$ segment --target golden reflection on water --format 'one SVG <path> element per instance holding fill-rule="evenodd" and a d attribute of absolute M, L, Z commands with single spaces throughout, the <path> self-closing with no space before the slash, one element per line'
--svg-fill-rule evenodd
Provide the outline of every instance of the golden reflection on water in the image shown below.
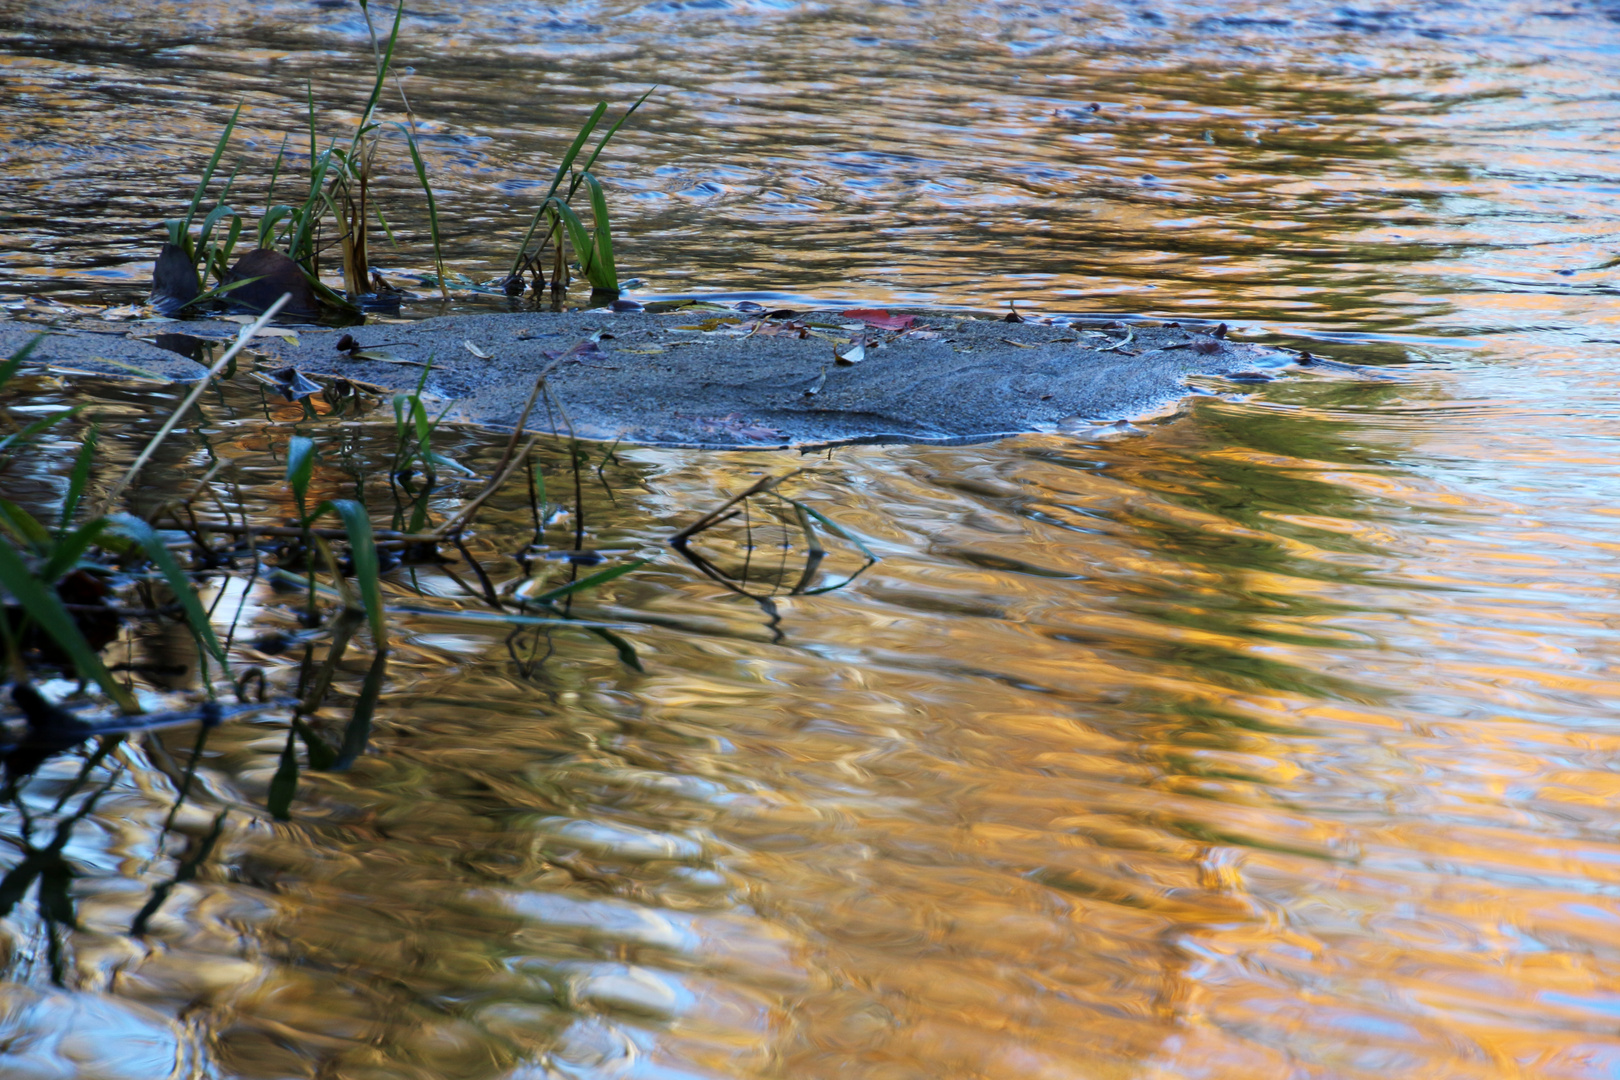
<path fill-rule="evenodd" d="M 1092 443 L 1041 435 L 980 448 L 843 449 L 796 487 L 884 557 L 849 589 L 778 601 L 778 640 L 764 611 L 667 555 L 576 610 L 630 626 L 645 675 L 585 635 L 555 633 L 539 663 L 515 664 L 504 627 L 402 616 L 373 751 L 348 774 L 306 774 L 293 823 L 273 824 L 260 810 L 286 731 L 275 711 L 214 733 L 196 797 L 158 839 L 193 732 L 181 729 L 122 752 L 126 768 L 70 843 L 79 928 L 64 935 L 66 996 L 50 987 L 48 930 L 24 905 L 8 920 L 8 1025 L 43 1062 L 79 1062 L 82 1075 L 134 1076 L 164 1052 L 240 1077 L 837 1076 L 1599 1076 L 1613 1052 L 1615 753 L 1615 637 L 1613 544 L 1559 551 L 1559 520 L 1526 521 L 1530 504 L 1439 479 L 1413 432 L 1370 424 L 1360 384 L 1302 379 L 1255 401 L 1204 398 L 1187 417 Z M 632 449 L 587 500 L 594 530 L 625 548 L 652 542 L 774 459 Z M 207 431 L 276 514 L 279 432 L 237 391 L 237 422 L 211 406 Z M 494 563 L 526 539 L 527 514 L 514 490 L 473 545 Z M 233 809 L 196 878 L 175 884 L 141 938 L 128 933 L 138 910 L 209 837 L 222 808 Z M 51 763 L 26 793 L 41 817 L 80 765 Z M 283 603 L 258 585 L 256 626 L 295 626 Z M 161 491 L 200 467 L 194 452 L 148 478 Z M 742 549 L 741 525 L 703 541 L 722 563 Z M 289 687 L 296 661 L 243 649 Z M 317 482 L 342 495 L 349 465 L 329 457 Z M 461 456 L 486 468 L 500 446 L 466 437 Z M 123 406 L 147 392 L 104 385 L 95 392 Z M 829 577 L 859 565 L 852 550 L 836 550 Z M 353 693 L 368 664 L 361 656 L 339 678 Z M 1417 402 L 1439 403 L 1436 383 L 1413 382 Z M 418 584 L 453 598 L 428 568 Z M 752 519 L 763 551 L 775 525 Z"/>
<path fill-rule="evenodd" d="M 1618 1074 L 1620 654 L 1616 344 L 1608 240 L 1616 214 L 1608 136 L 1613 29 L 1604 9 L 1416 4 L 1383 13 L 1315 3 L 1032 6 L 565 5 L 553 10 L 421 0 L 408 22 L 411 74 L 460 269 L 479 277 L 506 250 L 529 190 L 586 103 L 658 82 L 671 89 L 624 138 L 608 177 L 631 265 L 659 292 L 706 288 L 903 301 L 1207 312 L 1326 335 L 1316 352 L 1402 366 L 1392 382 L 1303 375 L 1243 399 L 1221 385 L 1180 418 L 1110 438 L 1031 437 L 979 448 L 841 449 L 794 489 L 884 557 L 847 589 L 776 601 L 776 615 L 699 574 L 658 543 L 676 526 L 785 460 L 630 449 L 586 495 L 591 542 L 660 556 L 576 609 L 628 629 L 645 674 L 591 637 L 402 615 L 372 749 L 349 773 L 307 774 L 290 824 L 262 813 L 287 720 L 273 709 L 215 732 L 191 799 L 167 822 L 195 733 L 182 728 L 123 748 L 103 796 L 59 852 L 77 927 L 54 926 L 29 898 L 0 923 L 0 1074 L 38 1077 L 899 1078 L 1610 1077 Z M 126 299 L 227 105 L 246 92 L 249 146 L 269 158 L 310 74 L 335 95 L 357 88 L 354 10 L 329 6 L 1 3 L 0 282 Z M 136 505 L 189 485 L 220 454 L 258 514 L 288 516 L 280 456 L 300 415 L 236 390 L 206 407 L 205 439 L 167 443 Z M 118 470 L 175 400 L 165 392 L 87 382 Z M 297 631 L 284 597 L 256 583 L 237 651 L 290 689 L 299 654 L 259 651 L 260 630 Z M 496 568 L 529 534 L 515 491 L 470 545 Z M 42 823 L 84 761 L 50 761 L 24 793 Z M 57 464 L 6 477 L 6 497 L 40 505 L 62 486 Z M 0 820 L 9 865 L 50 847 L 11 807 Z M 316 478 L 320 497 L 353 494 L 352 465 L 334 448 Z M 721 566 L 741 565 L 745 539 L 736 523 L 703 540 Z M 415 583 L 439 604 L 474 606 L 447 576 L 423 568 Z M 456 455 L 488 471 L 500 444 L 462 432 Z M 839 545 L 823 581 L 852 574 L 860 558 Z M 132 649 L 132 658 L 185 658 L 168 639 Z M 366 460 L 387 432 L 343 434 Z M 338 684 L 355 693 L 367 660 L 350 658 Z"/>

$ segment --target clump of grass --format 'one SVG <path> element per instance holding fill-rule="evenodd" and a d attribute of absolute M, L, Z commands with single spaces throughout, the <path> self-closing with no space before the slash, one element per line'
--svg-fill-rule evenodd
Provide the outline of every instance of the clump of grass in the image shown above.
<path fill-rule="evenodd" d="M 255 290 L 229 296 L 271 275 L 246 273 L 241 266 L 266 269 L 264 258 L 232 267 L 231 259 L 245 233 L 255 238 L 256 250 L 282 253 L 294 265 L 315 302 L 347 317 L 359 314 L 359 300 L 372 291 L 377 279 L 371 269 L 369 230 L 374 221 L 396 247 L 396 238 L 374 197 L 382 132 L 381 103 L 397 50 L 403 14 L 403 0 L 396 5 L 387 37 L 377 35 L 366 0 L 360 3 L 372 39 L 375 76 L 357 124 L 346 139 L 320 137 L 313 85 L 306 86 L 308 157 L 307 191 L 301 202 L 275 203 L 274 196 L 284 157 L 285 140 L 273 166 L 264 214 L 251 231 L 227 202 L 241 167 L 232 171 L 207 213 L 201 211 L 243 110 L 239 103 L 224 129 L 204 170 L 185 216 L 166 222 L 169 241 L 157 267 L 153 298 L 179 311 L 213 301 L 236 299 L 254 307 Z M 619 282 L 606 195 L 592 168 L 611 139 L 652 93 L 649 89 L 606 131 L 580 169 L 574 165 L 607 111 L 607 103 L 599 103 L 566 152 L 528 228 L 507 280 L 522 292 L 525 272 L 533 272 L 535 295 L 546 286 L 541 261 L 549 247 L 555 259 L 551 283 L 554 298 L 565 294 L 570 282 L 569 250 L 595 295 L 618 296 Z M 395 76 L 406 121 L 392 123 L 403 138 L 413 174 L 424 195 L 437 285 L 441 298 L 449 299 L 439 210 L 408 99 Z M 322 261 L 335 246 L 344 282 L 341 294 L 321 280 Z M 592 223 L 589 230 L 571 204 L 581 190 L 587 191 Z M 546 226 L 541 244 L 532 252 L 528 249 L 543 221 Z"/>
<path fill-rule="evenodd" d="M 569 283 L 568 265 L 563 255 L 565 235 L 593 292 L 618 295 L 619 289 L 609 217 L 602 187 L 591 170 L 605 148 L 627 120 L 639 109 L 656 87 L 648 90 L 605 132 L 583 166 L 576 171 L 573 166 L 586 143 L 606 113 L 607 102 L 599 102 L 563 156 L 547 192 L 535 212 L 517 252 L 508 280 L 521 283 L 525 270 L 534 273 L 533 291 L 539 296 L 545 282 L 540 260 L 549 245 L 554 253 L 552 292 L 565 292 Z M 570 204 L 583 184 L 590 191 L 594 234 L 588 232 Z M 531 255 L 528 249 L 543 219 L 548 225 L 543 242 Z M 564 179 L 569 180 L 567 194 L 559 196 Z"/>

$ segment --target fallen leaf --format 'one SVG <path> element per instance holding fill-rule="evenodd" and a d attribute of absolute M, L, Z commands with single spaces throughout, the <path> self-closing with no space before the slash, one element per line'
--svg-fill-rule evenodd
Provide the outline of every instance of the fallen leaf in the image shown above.
<path fill-rule="evenodd" d="M 299 345 L 300 340 L 296 332 L 280 327 L 264 326 L 255 331 L 254 337 L 277 337 L 285 340 L 295 347 Z"/>
<path fill-rule="evenodd" d="M 862 337 L 858 336 L 843 348 L 834 347 L 834 355 L 836 363 L 843 366 L 852 366 L 861 362 L 865 359 L 866 351 L 866 340 Z"/>
<path fill-rule="evenodd" d="M 583 339 L 564 351 L 544 351 L 543 355 L 549 359 L 558 360 L 577 360 L 582 355 L 597 353 L 601 351 L 598 345 L 590 339 Z"/>
<path fill-rule="evenodd" d="M 828 369 L 824 366 L 820 372 L 814 383 L 803 391 L 803 396 L 808 397 L 812 397 L 818 394 L 824 386 L 827 378 Z"/>
<path fill-rule="evenodd" d="M 691 417 L 697 425 L 706 432 L 727 434 L 735 437 L 758 441 L 778 439 L 783 435 L 779 430 L 767 427 L 744 418 L 739 414 L 733 413 L 723 417 L 713 418 Z"/>
<path fill-rule="evenodd" d="M 889 330 L 905 330 L 915 322 L 917 316 L 911 315 L 895 316 L 884 310 L 878 309 L 851 309 L 840 313 L 845 317 L 854 319 L 873 327 Z"/>
<path fill-rule="evenodd" d="M 734 317 L 720 317 L 709 319 L 697 325 L 686 325 L 674 327 L 675 330 L 697 331 L 712 333 L 727 327 L 742 325 L 743 320 Z"/>
<path fill-rule="evenodd" d="M 492 360 L 493 356 L 476 346 L 469 340 L 464 340 L 463 347 L 470 353 L 477 358 L 484 360 Z"/>
<path fill-rule="evenodd" d="M 803 339 L 810 336 L 810 331 L 800 322 L 777 323 L 761 322 L 754 331 L 757 335 L 766 337 L 783 336 Z"/>
<path fill-rule="evenodd" d="M 1005 343 L 1019 348 L 1030 349 L 1038 348 L 1038 346 L 1030 344 L 1019 342 L 1009 338 L 1000 339 Z"/>

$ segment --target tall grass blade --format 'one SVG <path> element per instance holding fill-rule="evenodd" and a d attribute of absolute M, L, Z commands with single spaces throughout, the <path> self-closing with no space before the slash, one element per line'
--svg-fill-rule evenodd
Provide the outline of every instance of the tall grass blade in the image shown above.
<path fill-rule="evenodd" d="M 263 279 L 259 276 L 242 278 L 218 284 L 181 305 L 176 310 L 180 310 L 216 299 L 237 289 L 256 282 Z"/>
<path fill-rule="evenodd" d="M 262 249 L 267 249 L 272 247 L 275 230 L 282 220 L 291 217 L 294 213 L 294 208 L 285 204 L 278 204 L 271 207 L 260 220 L 258 228 L 258 237 L 257 246 Z"/>
<path fill-rule="evenodd" d="M 128 690 L 118 683 L 86 640 L 57 595 L 33 575 L 18 554 L 9 544 L 0 543 L 0 584 L 33 620 L 70 659 L 79 675 L 97 683 L 126 715 L 140 714 L 142 710 Z"/>
<path fill-rule="evenodd" d="M 91 520 L 55 542 L 45 563 L 38 573 L 39 580 L 48 585 L 52 585 L 76 565 L 83 554 L 113 524 L 104 517 Z"/>
<path fill-rule="evenodd" d="M 290 136 L 284 135 L 272 168 L 272 174 L 270 178 L 265 199 L 266 206 L 273 204 L 275 188 L 284 159 L 287 141 Z"/>
<path fill-rule="evenodd" d="M 434 194 L 428 179 L 424 161 L 420 153 L 415 134 L 403 124 L 395 124 L 406 136 L 409 151 L 420 184 L 426 196 L 429 215 L 430 232 L 436 263 L 439 288 L 443 299 L 449 299 L 445 278 L 445 271 L 441 247 L 441 235 Z"/>
<path fill-rule="evenodd" d="M 191 225 L 204 198 L 209 184 L 228 143 L 245 102 L 239 102 L 220 138 L 199 183 L 187 212 L 180 234 L 183 242 L 188 237 Z"/>
<path fill-rule="evenodd" d="M 387 649 L 387 636 L 381 598 L 379 565 L 373 533 L 368 514 L 361 504 L 352 500 L 333 500 L 323 504 L 317 511 L 317 518 L 329 510 L 337 514 L 342 521 L 349 538 L 353 567 L 376 648 L 380 651 Z"/>
<path fill-rule="evenodd" d="M 627 110 L 610 128 L 604 135 L 589 158 L 583 166 L 581 172 L 586 173 L 590 172 L 601 153 L 623 125 L 641 106 L 658 87 L 656 85 L 649 89 L 633 104 Z M 578 184 L 577 178 L 570 192 L 570 199 Z"/>
<path fill-rule="evenodd" d="M 25 343 L 5 361 L 0 363 L 0 387 L 2 387 L 13 377 L 29 355 L 34 351 L 45 338 L 46 334 L 37 334 Z"/>
<path fill-rule="evenodd" d="M 148 558 L 164 577 L 180 603 L 188 624 L 199 641 L 230 675 L 228 658 L 214 631 L 209 618 L 187 576 L 178 565 L 162 539 L 145 521 L 128 514 L 112 515 L 116 531 L 138 542 L 144 550 Z"/>
<path fill-rule="evenodd" d="M 649 563 L 650 559 L 643 558 L 598 572 L 587 577 L 544 593 L 527 602 L 535 604 L 551 604 L 561 598 L 594 588 L 631 572 Z"/>
<path fill-rule="evenodd" d="M 594 230 L 593 245 L 582 261 L 582 269 L 595 288 L 604 291 L 619 292 L 608 212 L 602 187 L 596 178 L 589 171 L 582 174 L 588 186 L 592 208 Z"/>
<path fill-rule="evenodd" d="M 312 478 L 316 455 L 314 440 L 303 436 L 294 436 L 290 439 L 287 451 L 286 480 L 294 495 L 300 518 L 307 522 L 309 518 L 307 510 L 307 494 Z"/>
<path fill-rule="evenodd" d="M 49 531 L 30 513 L 11 501 L 0 498 L 0 528 L 15 537 L 20 544 L 32 548 L 37 555 L 47 555 L 52 545 L 52 539 Z"/>
<path fill-rule="evenodd" d="M 376 79 L 366 106 L 361 115 L 357 131 L 351 146 L 351 152 L 358 146 L 363 135 L 370 130 L 370 121 L 381 95 L 396 47 L 402 19 L 404 0 L 400 0 L 396 9 L 393 26 L 382 56 L 376 62 L 377 70 Z M 363 10 L 369 26 L 369 12 Z"/>
<path fill-rule="evenodd" d="M 580 218 L 561 198 L 553 197 L 547 204 L 550 209 L 565 225 L 570 242 L 581 265 L 581 269 L 594 290 L 618 292 L 611 252 L 611 239 L 604 234 L 604 238 L 608 251 L 606 259 L 592 258 L 596 251 L 596 246 Z M 605 229 L 606 211 L 604 203 L 601 220 Z"/>
<path fill-rule="evenodd" d="M 379 649 L 368 672 L 350 720 L 345 728 L 342 743 L 332 768 L 339 771 L 346 770 L 364 753 L 369 741 L 375 711 L 387 669 L 388 652 L 384 649 Z"/>
<path fill-rule="evenodd" d="M 604 102 L 600 102 L 578 134 L 560 163 L 552 183 L 530 223 L 515 259 L 511 273 L 515 276 L 522 268 L 527 256 L 528 247 L 550 201 L 556 194 L 587 139 L 605 113 L 608 105 Z"/>

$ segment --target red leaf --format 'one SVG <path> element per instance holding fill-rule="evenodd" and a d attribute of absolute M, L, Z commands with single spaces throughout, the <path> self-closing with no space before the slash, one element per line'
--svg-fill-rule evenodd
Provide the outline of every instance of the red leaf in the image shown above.
<path fill-rule="evenodd" d="M 895 316 L 882 309 L 853 309 L 842 312 L 845 317 L 855 319 L 873 327 L 889 330 L 903 330 L 910 326 L 917 318 L 912 315 Z"/>

